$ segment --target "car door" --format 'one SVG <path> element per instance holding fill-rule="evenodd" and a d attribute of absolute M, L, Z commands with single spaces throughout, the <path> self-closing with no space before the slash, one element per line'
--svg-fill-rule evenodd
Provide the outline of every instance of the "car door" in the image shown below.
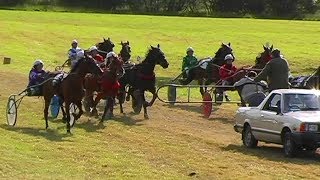
<path fill-rule="evenodd" d="M 260 112 L 260 115 L 259 120 L 257 124 L 258 130 L 261 131 L 261 140 L 268 142 L 272 142 L 277 143 L 279 139 L 281 132 L 278 131 L 279 128 L 277 128 L 278 124 L 279 116 L 280 116 L 277 112 L 278 107 L 281 107 L 281 94 L 275 93 L 274 93 L 262 108 Z"/>

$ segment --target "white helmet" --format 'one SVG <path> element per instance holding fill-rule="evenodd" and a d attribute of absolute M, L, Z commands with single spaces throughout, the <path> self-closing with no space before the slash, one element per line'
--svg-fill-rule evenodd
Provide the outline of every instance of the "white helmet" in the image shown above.
<path fill-rule="evenodd" d="M 194 49 L 192 47 L 188 47 L 186 51 L 187 52 L 191 51 L 194 52 Z"/>
<path fill-rule="evenodd" d="M 227 54 L 224 59 L 225 60 L 234 60 L 234 56 L 233 58 L 232 54 Z"/>
<path fill-rule="evenodd" d="M 92 52 L 90 51 L 98 50 L 96 46 L 91 46 L 93 47 L 90 47 L 89 51 Z"/>
<path fill-rule="evenodd" d="M 113 56 L 113 57 L 117 57 L 117 54 L 116 53 L 112 51 L 113 52 L 109 52 L 106 56 L 106 58 L 109 58 Z"/>
<path fill-rule="evenodd" d="M 73 45 L 75 43 L 78 44 L 78 42 L 75 38 L 72 42 Z"/>
<path fill-rule="evenodd" d="M 38 59 L 34 62 L 33 66 L 36 66 L 41 64 L 44 65 L 43 61 L 39 59 Z"/>

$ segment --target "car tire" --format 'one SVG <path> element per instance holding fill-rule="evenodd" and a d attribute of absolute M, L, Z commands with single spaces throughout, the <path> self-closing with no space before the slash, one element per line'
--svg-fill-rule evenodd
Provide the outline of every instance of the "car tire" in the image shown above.
<path fill-rule="evenodd" d="M 296 144 L 293 139 L 292 136 L 291 132 L 286 132 L 285 135 L 283 145 L 284 153 L 286 157 L 294 157 L 296 154 L 298 149 Z"/>
<path fill-rule="evenodd" d="M 248 126 L 247 125 L 243 131 L 242 137 L 243 143 L 243 145 L 247 147 L 248 148 L 255 148 L 257 146 L 258 142 L 258 140 L 256 140 L 252 133 L 251 128 L 249 125 Z"/>

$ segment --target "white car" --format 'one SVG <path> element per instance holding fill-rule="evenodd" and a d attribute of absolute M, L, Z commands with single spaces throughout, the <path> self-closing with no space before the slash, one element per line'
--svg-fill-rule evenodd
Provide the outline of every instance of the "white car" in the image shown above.
<path fill-rule="evenodd" d="M 236 122 L 234 126 L 235 131 L 242 134 L 242 138 L 243 144 L 247 147 L 252 148 L 257 146 L 258 141 L 261 141 L 270 143 L 283 144 L 284 152 L 287 157 L 292 157 L 296 155 L 297 151 L 303 148 L 313 150 L 320 147 L 320 90 L 282 89 L 279 90 L 275 90 L 270 93 L 258 107 L 240 107 L 237 111 L 235 118 L 236 118 Z"/>

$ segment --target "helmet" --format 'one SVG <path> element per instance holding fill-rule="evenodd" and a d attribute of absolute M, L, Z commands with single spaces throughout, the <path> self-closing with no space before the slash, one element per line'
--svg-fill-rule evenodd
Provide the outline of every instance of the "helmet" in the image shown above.
<path fill-rule="evenodd" d="M 187 52 L 191 51 L 194 52 L 194 49 L 192 47 L 188 47 L 186 51 Z"/>
<path fill-rule="evenodd" d="M 90 51 L 98 50 L 96 46 L 91 46 L 93 47 L 90 47 L 89 51 L 92 52 Z"/>
<path fill-rule="evenodd" d="M 225 60 L 234 60 L 234 58 L 232 54 L 227 54 L 224 59 Z"/>
<path fill-rule="evenodd" d="M 113 57 L 117 57 L 117 54 L 116 53 L 112 51 L 113 52 L 109 52 L 106 56 L 106 58 L 109 58 L 113 56 Z"/>
<path fill-rule="evenodd" d="M 75 44 L 73 43 L 78 44 L 78 42 L 75 38 L 72 42 L 72 44 Z"/>
<path fill-rule="evenodd" d="M 41 64 L 44 65 L 43 61 L 39 59 L 38 59 L 34 62 L 33 66 L 36 66 Z"/>

